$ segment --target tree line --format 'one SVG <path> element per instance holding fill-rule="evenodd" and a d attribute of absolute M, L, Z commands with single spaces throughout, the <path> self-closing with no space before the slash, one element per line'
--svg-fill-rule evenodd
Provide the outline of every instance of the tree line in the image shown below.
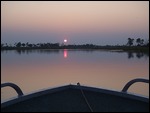
<path fill-rule="evenodd" d="M 13 45 L 5 43 L 6 44 L 1 43 L 1 49 L 65 49 L 63 48 L 70 49 L 97 49 L 102 48 L 100 49 L 106 48 L 110 49 L 112 48 L 121 47 L 130 46 L 128 47 L 135 46 L 135 45 L 133 45 L 135 39 L 131 38 L 128 38 L 127 43 L 126 45 L 118 46 L 120 45 L 112 46 L 108 45 L 104 46 L 89 44 L 77 45 L 73 44 L 75 45 L 68 45 L 57 43 L 40 43 L 34 44 L 28 43 L 30 42 L 24 43 L 20 42 L 16 43 Z M 149 39 L 148 41 L 144 41 L 144 39 L 138 38 L 137 37 L 136 42 L 136 46 L 149 47 Z"/>
<path fill-rule="evenodd" d="M 136 42 L 138 47 L 139 46 L 149 46 L 149 39 L 146 43 L 144 40 L 145 39 L 137 38 L 136 40 L 133 38 L 128 38 L 127 46 L 128 44 L 128 46 L 132 46 L 134 43 L 134 39 Z"/>

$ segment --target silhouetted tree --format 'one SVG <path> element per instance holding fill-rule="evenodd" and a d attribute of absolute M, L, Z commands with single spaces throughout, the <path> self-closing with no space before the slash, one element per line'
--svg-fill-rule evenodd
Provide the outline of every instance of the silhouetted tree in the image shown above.
<path fill-rule="evenodd" d="M 16 44 L 15 42 L 14 47 L 16 47 L 17 43 Z"/>
<path fill-rule="evenodd" d="M 134 39 L 130 38 L 128 38 L 128 40 L 127 45 L 132 46 L 133 44 Z"/>
<path fill-rule="evenodd" d="M 8 45 L 9 44 L 5 43 L 5 47 L 8 47 Z"/>
<path fill-rule="evenodd" d="M 137 46 L 140 46 L 141 39 L 139 38 L 137 39 L 136 40 Z"/>
<path fill-rule="evenodd" d="M 22 43 L 22 46 L 25 47 L 25 43 Z"/>
<path fill-rule="evenodd" d="M 45 44 L 40 43 L 40 44 L 41 49 L 44 45 Z"/>
<path fill-rule="evenodd" d="M 28 45 L 31 49 L 33 45 L 32 44 L 28 44 Z"/>
<path fill-rule="evenodd" d="M 41 45 L 38 43 L 37 42 L 36 47 L 39 47 Z"/>
<path fill-rule="evenodd" d="M 28 41 L 26 44 L 26 47 L 30 47 L 27 45 L 29 45 Z"/>
<path fill-rule="evenodd" d="M 35 44 L 31 44 L 34 46 L 32 47 L 37 47 L 37 45 Z"/>
<path fill-rule="evenodd" d="M 16 47 L 21 47 L 21 42 L 18 42 L 16 45 Z"/>
<path fill-rule="evenodd" d="M 142 46 L 144 43 L 144 39 L 142 39 L 138 38 L 137 40 L 136 38 L 137 46 Z"/>
<path fill-rule="evenodd" d="M 140 44 L 143 45 L 144 43 L 144 39 L 141 39 L 141 40 Z"/>

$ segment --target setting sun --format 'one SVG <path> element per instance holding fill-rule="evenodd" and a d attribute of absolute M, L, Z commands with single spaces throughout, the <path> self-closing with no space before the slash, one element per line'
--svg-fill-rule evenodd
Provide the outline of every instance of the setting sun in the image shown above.
<path fill-rule="evenodd" d="M 64 43 L 68 42 L 67 41 L 67 39 L 64 39 Z"/>

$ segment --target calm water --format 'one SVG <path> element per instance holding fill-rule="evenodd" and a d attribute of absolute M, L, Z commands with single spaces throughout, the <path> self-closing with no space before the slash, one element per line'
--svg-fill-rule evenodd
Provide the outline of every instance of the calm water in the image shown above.
<path fill-rule="evenodd" d="M 1 51 L 1 83 L 7 82 L 11 82 L 17 84 L 22 90 L 26 94 L 44 89 L 64 85 L 75 84 L 79 81 L 81 85 L 85 85 L 95 87 L 105 88 L 113 90 L 121 91 L 123 87 L 126 83 L 132 79 L 139 78 L 144 78 L 149 79 L 149 55 L 141 53 L 134 53 L 109 51 L 95 50 L 96 51 L 90 50 L 36 50 L 20 51 L 12 50 L 10 51 Z M 149 84 L 141 83 L 137 83 L 129 88 L 129 92 L 138 94 L 149 97 Z M 8 100 L 8 99 L 16 97 L 16 93 L 12 88 L 7 87 L 1 89 L 1 102 Z"/>

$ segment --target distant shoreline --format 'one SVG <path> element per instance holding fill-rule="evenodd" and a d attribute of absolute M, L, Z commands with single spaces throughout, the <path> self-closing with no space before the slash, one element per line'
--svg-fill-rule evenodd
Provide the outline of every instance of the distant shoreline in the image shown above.
<path fill-rule="evenodd" d="M 54 49 L 52 50 L 57 49 L 61 49 L 59 50 L 66 49 L 72 49 L 79 50 L 77 49 L 90 50 L 88 49 L 93 50 L 115 50 L 113 51 L 119 50 L 126 51 L 141 52 L 149 52 L 149 47 L 141 46 L 130 46 L 132 47 L 128 46 L 101 46 L 87 47 L 75 46 L 77 47 L 66 46 L 62 46 L 64 47 L 50 47 L 52 48 L 48 47 L 1 47 L 1 51 L 4 50 L 29 50 L 44 49 L 42 50 L 47 49 Z"/>

